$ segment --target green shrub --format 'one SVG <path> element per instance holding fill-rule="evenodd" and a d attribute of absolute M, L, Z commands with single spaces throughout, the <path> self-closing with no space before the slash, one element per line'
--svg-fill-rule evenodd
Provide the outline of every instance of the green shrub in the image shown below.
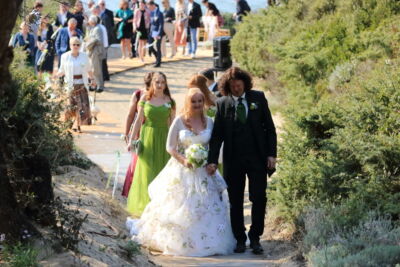
<path fill-rule="evenodd" d="M 400 261 L 400 228 L 394 226 L 390 218 L 381 217 L 374 212 L 368 212 L 346 215 L 349 217 L 358 219 L 351 222 L 347 221 L 345 212 L 349 210 L 349 206 L 346 204 L 334 207 L 331 206 L 323 208 L 312 208 L 307 211 L 303 217 L 304 230 L 303 250 L 311 266 L 393 266 Z"/>
<path fill-rule="evenodd" d="M 9 245 L 5 246 L 3 251 L 0 251 L 0 254 L 3 258 L 5 262 L 5 266 L 16 267 L 35 267 L 39 266 L 37 260 L 38 252 L 30 246 L 28 245 L 24 245 L 20 243 L 17 244 L 13 246 Z"/>
<path fill-rule="evenodd" d="M 61 114 L 63 107 L 63 102 L 52 100 L 51 96 L 54 92 L 52 88 L 44 88 L 44 83 L 35 76 L 32 68 L 25 66 L 24 61 L 25 54 L 21 50 L 15 49 L 14 54 L 16 55 L 11 67 L 11 71 L 13 78 L 14 96 L 17 100 L 16 104 L 11 111 L 9 116 L 5 120 L 10 128 L 15 128 L 19 137 L 20 143 L 20 149 L 14 151 L 14 158 L 26 158 L 33 157 L 38 154 L 42 156 L 48 160 L 53 168 L 61 164 L 67 164 L 71 161 L 72 153 L 74 150 L 72 136 L 67 130 L 68 126 L 61 119 Z M 3 102 L 0 99 L 0 108 Z"/>

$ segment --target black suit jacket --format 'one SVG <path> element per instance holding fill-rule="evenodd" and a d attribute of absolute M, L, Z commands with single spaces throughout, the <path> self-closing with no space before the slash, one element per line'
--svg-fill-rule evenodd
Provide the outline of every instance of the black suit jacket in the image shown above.
<path fill-rule="evenodd" d="M 106 10 L 101 14 L 100 18 L 101 20 L 101 24 L 104 25 L 107 30 L 107 33 L 109 44 L 110 45 L 116 42 L 116 36 L 114 26 L 114 16 L 113 12 L 108 9 L 104 9 Z"/>
<path fill-rule="evenodd" d="M 242 21 L 242 17 L 244 16 L 251 11 L 251 9 L 248 4 L 246 0 L 240 0 L 237 4 L 237 9 L 236 13 L 239 21 Z"/>
<path fill-rule="evenodd" d="M 62 25 L 60 20 L 58 14 L 56 15 L 55 26 L 60 27 L 67 27 L 68 25 L 68 23 L 69 19 L 74 18 L 74 15 L 68 11 L 66 14 L 66 18 L 67 18 L 64 24 Z"/>
<path fill-rule="evenodd" d="M 191 11 L 190 9 L 189 16 L 191 16 L 191 19 L 188 20 L 189 27 L 192 28 L 198 28 L 202 25 L 200 25 L 200 20 L 202 16 L 202 13 L 201 8 L 199 4 L 195 2 L 193 2 L 193 7 Z"/>
<path fill-rule="evenodd" d="M 276 131 L 268 105 L 268 104 L 263 92 L 251 90 L 246 93 L 246 99 L 248 107 L 248 114 L 247 119 L 252 128 L 258 149 L 254 151 L 255 155 L 258 155 L 263 162 L 267 162 L 267 156 L 277 157 L 277 138 Z M 228 168 L 232 165 L 233 145 L 233 130 L 236 110 L 234 100 L 232 96 L 225 96 L 217 100 L 217 112 L 215 118 L 214 127 L 209 145 L 210 147 L 208 161 L 208 163 L 218 164 L 218 159 L 221 146 L 224 142 L 223 157 L 224 168 Z"/>

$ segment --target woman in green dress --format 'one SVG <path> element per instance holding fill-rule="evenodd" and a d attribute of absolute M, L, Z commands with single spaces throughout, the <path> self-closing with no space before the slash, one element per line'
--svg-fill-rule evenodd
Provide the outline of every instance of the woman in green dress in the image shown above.
<path fill-rule="evenodd" d="M 139 154 L 133 180 L 127 201 L 127 211 L 135 216 L 140 216 L 142 212 L 150 200 L 148 194 L 148 186 L 164 167 L 170 157 L 166 150 L 166 144 L 169 127 L 175 116 L 175 103 L 170 94 L 165 74 L 156 71 L 153 76 L 151 86 L 148 92 L 141 97 L 139 103 L 138 114 L 134 124 L 131 139 L 136 137 L 140 130 L 140 135 L 139 139 L 142 144 L 142 148 Z"/>

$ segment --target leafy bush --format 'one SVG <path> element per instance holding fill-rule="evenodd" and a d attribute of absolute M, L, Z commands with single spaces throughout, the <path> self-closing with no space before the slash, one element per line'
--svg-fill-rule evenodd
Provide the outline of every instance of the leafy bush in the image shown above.
<path fill-rule="evenodd" d="M 28 158 L 37 155 L 41 155 L 49 161 L 52 167 L 56 167 L 61 164 L 67 164 L 71 162 L 72 152 L 74 151 L 72 135 L 67 131 L 68 125 L 62 122 L 60 117 L 63 107 L 63 102 L 58 101 L 51 99 L 51 95 L 55 93 L 53 88 L 44 88 L 44 82 L 38 79 L 33 73 L 33 69 L 25 66 L 24 61 L 25 54 L 20 50 L 14 49 L 15 58 L 11 67 L 11 71 L 13 78 L 13 85 L 17 102 L 9 116 L 6 120 L 8 122 L 8 126 L 17 130 L 20 140 L 21 147 L 20 151 L 16 150 L 14 157 L 19 158 L 24 157 Z"/>
<path fill-rule="evenodd" d="M 5 266 L 16 267 L 35 267 L 39 266 L 37 260 L 38 252 L 30 246 L 28 245 L 24 245 L 21 243 L 15 244 L 17 245 L 11 246 L 9 245 L 5 246 L 3 251 L 0 251 L 0 257 L 1 255 L 5 262 Z"/>
<path fill-rule="evenodd" d="M 364 213 L 357 223 L 349 224 L 344 224 L 341 220 L 342 212 L 347 209 L 346 205 L 322 209 L 313 208 L 308 211 L 303 218 L 303 222 L 305 227 L 305 232 L 303 244 L 303 249 L 311 266 L 393 266 L 400 261 L 400 228 L 394 226 L 391 220 L 380 216 L 373 212 Z"/>
<path fill-rule="evenodd" d="M 240 24 L 231 44 L 233 57 L 242 66 L 254 74 L 264 79 L 267 88 L 286 97 L 281 111 L 285 117 L 284 131 L 281 136 L 278 171 L 270 186 L 270 200 L 280 208 L 282 216 L 293 223 L 307 206 L 339 205 L 344 201 L 349 201 L 353 208 L 349 221 L 357 221 L 357 207 L 365 206 L 365 211 L 375 209 L 396 219 L 400 218 L 400 209 L 397 204 L 400 199 L 400 124 L 400 84 L 399 73 L 400 5 L 399 1 L 353 0 L 316 0 L 308 1 L 294 0 L 276 7 L 272 7 L 246 19 Z M 385 64 L 390 57 L 391 63 Z"/>

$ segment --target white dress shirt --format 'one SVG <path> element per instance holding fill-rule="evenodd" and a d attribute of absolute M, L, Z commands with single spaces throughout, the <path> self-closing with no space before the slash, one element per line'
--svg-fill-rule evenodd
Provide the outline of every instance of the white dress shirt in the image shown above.
<path fill-rule="evenodd" d="M 243 93 L 241 97 L 242 99 L 242 103 L 244 104 L 246 112 L 246 118 L 248 114 L 248 105 L 247 101 L 245 97 L 246 93 Z M 232 95 L 233 98 L 235 102 L 235 109 L 236 109 L 239 103 L 239 97 L 234 96 Z"/>
<path fill-rule="evenodd" d="M 190 3 L 188 3 L 187 15 L 189 16 L 191 11 L 192 11 L 193 7 L 193 3 L 188 2 Z"/>

